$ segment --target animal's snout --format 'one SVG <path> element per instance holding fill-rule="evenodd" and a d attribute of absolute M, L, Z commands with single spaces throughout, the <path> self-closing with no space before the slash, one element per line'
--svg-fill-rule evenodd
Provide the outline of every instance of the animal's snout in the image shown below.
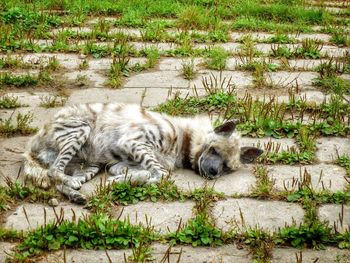
<path fill-rule="evenodd" d="M 214 176 L 218 174 L 218 169 L 214 167 L 210 167 L 209 170 L 209 174 L 212 176 Z"/>

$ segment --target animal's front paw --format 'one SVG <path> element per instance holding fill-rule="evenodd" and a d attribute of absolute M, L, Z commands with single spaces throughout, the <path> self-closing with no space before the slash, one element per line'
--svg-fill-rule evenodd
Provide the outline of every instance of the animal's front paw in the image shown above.
<path fill-rule="evenodd" d="M 64 184 L 76 190 L 80 189 L 82 185 L 82 184 L 79 178 L 69 177 L 71 178 L 67 177 L 64 182 Z"/>

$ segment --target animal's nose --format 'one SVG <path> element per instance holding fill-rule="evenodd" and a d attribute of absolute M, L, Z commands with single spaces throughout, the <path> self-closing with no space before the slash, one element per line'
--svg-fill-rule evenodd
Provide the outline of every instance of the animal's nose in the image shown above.
<path fill-rule="evenodd" d="M 212 167 L 210 167 L 209 170 L 209 174 L 213 176 L 217 175 L 218 171 L 216 168 Z"/>

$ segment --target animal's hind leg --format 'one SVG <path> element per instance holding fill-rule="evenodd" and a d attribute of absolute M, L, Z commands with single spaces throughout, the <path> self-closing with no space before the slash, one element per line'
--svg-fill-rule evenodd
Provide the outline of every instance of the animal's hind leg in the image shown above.
<path fill-rule="evenodd" d="M 57 157 L 54 163 L 50 169 L 48 175 L 54 180 L 64 184 L 74 189 L 79 189 L 81 186 L 81 182 L 68 176 L 63 173 L 67 165 L 76 154 L 82 147 L 85 143 L 90 133 L 91 128 L 86 122 L 79 120 L 71 120 L 64 123 L 55 125 L 54 139 L 58 144 L 59 152 Z"/>
<path fill-rule="evenodd" d="M 143 169 L 143 168 L 132 163 L 127 161 L 122 161 L 110 167 L 108 171 L 109 172 L 111 176 L 106 180 L 109 182 L 123 182 L 128 181 L 133 183 L 144 184 L 148 182 L 152 176 L 151 172 L 148 171 Z"/>
<path fill-rule="evenodd" d="M 81 183 L 83 184 L 84 183 L 91 180 L 92 178 L 96 176 L 100 169 L 100 166 L 96 164 L 88 164 L 86 168 L 75 170 L 73 175 L 72 178 L 73 180 L 77 180 Z"/>

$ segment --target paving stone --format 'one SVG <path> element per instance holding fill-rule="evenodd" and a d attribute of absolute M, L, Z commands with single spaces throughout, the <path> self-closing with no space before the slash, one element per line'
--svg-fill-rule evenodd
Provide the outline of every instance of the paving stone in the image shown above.
<path fill-rule="evenodd" d="M 296 72 L 281 71 L 277 72 L 270 72 L 266 74 L 266 79 L 267 83 L 285 88 L 291 87 L 295 87 L 298 84 L 300 88 L 304 88 L 308 86 L 312 86 L 313 79 L 317 77 L 319 75 L 315 72 Z"/>
<path fill-rule="evenodd" d="M 330 226 L 334 227 L 335 226 L 337 231 L 342 233 L 346 231 L 346 230 L 350 230 L 350 206 L 346 206 L 337 204 L 327 204 L 320 206 L 318 210 L 318 214 L 321 221 L 325 220 L 329 222 Z"/>
<path fill-rule="evenodd" d="M 230 36 L 233 41 L 237 41 L 237 43 L 239 39 L 240 40 L 244 37 L 251 36 L 254 41 L 257 41 L 266 40 L 274 36 L 275 35 L 271 33 L 259 32 L 248 32 L 250 33 L 242 32 L 233 32 L 229 34 L 231 35 Z"/>
<path fill-rule="evenodd" d="M 154 203 L 152 202 L 141 202 L 137 204 L 125 206 L 117 212 L 115 212 L 115 216 L 121 220 L 125 219 L 129 219 L 132 224 L 136 224 L 141 223 L 145 226 L 147 225 L 147 221 L 151 225 L 155 227 L 155 230 L 164 233 L 175 231 L 178 229 L 180 223 L 184 224 L 192 217 L 193 213 L 192 211 L 195 203 L 191 201 L 184 202 L 169 202 L 165 203 L 159 202 Z"/>
<path fill-rule="evenodd" d="M 22 164 L 24 160 L 22 154 L 24 153 L 29 137 L 21 136 L 22 137 L 4 138 L 0 138 L 0 185 L 6 185 L 5 181 L 5 177 L 9 177 L 13 182 L 18 178 L 20 181 L 22 178 L 21 173 L 19 174 L 21 170 Z"/>
<path fill-rule="evenodd" d="M 218 247 L 203 247 L 181 246 L 175 246 L 170 248 L 170 253 L 166 253 L 170 246 L 156 243 L 151 245 L 152 255 L 155 258 L 149 262 L 177 262 L 181 263 L 214 262 L 229 263 L 233 262 L 238 263 L 246 263 L 251 262 L 252 258 L 247 249 L 238 249 L 233 245 L 225 245 Z M 109 258 L 107 256 L 105 251 L 101 250 L 84 250 L 80 249 L 74 250 L 68 249 L 70 250 L 66 250 L 66 262 L 73 263 L 88 263 L 101 262 L 105 263 L 109 262 L 116 263 L 124 262 L 124 253 L 127 258 L 132 255 L 132 249 L 114 250 L 109 250 L 107 251 Z M 63 251 L 59 251 L 52 254 L 46 255 L 38 262 L 62 262 L 64 258 L 64 254 Z"/>
<path fill-rule="evenodd" d="M 100 59 L 93 59 L 89 60 L 89 69 L 92 70 L 104 70 L 102 71 L 109 70 L 113 60 L 108 58 L 102 58 Z M 145 58 L 130 58 L 129 63 L 128 61 L 128 66 L 131 67 L 137 64 L 137 63 L 141 65 L 145 63 L 148 60 Z"/>
<path fill-rule="evenodd" d="M 331 37 L 330 35 L 321 33 L 300 33 L 298 34 L 293 36 L 292 34 L 288 36 L 294 37 L 299 41 L 301 41 L 305 39 L 312 39 L 321 41 L 325 42 L 329 42 Z"/>
<path fill-rule="evenodd" d="M 11 251 L 15 246 L 16 244 L 14 243 L 0 242 L 0 263 L 5 263 L 7 256 L 13 252 Z M 8 260 L 7 262 L 9 262 Z"/>
<path fill-rule="evenodd" d="M 218 43 L 207 45 L 209 44 L 203 43 L 198 43 L 194 45 L 194 48 L 197 49 L 206 49 L 214 47 L 221 47 L 227 51 L 231 53 L 237 52 L 239 49 L 240 43 L 228 42 L 226 43 Z"/>
<path fill-rule="evenodd" d="M 301 91 L 297 94 L 295 96 L 296 99 L 300 99 L 305 100 L 310 103 L 312 103 L 316 105 L 320 105 L 321 104 L 325 101 L 327 101 L 330 99 L 330 95 L 324 94 L 323 92 L 315 90 L 307 90 L 305 91 Z M 288 94 L 286 95 L 279 95 L 277 98 L 278 102 L 283 102 L 288 103 L 290 100 L 290 95 Z"/>
<path fill-rule="evenodd" d="M 297 190 L 299 186 L 305 179 L 305 169 L 310 176 L 312 188 L 316 190 L 320 190 L 327 189 L 333 192 L 344 189 L 347 184 L 346 178 L 346 171 L 341 167 L 337 165 L 319 164 L 317 165 L 305 165 L 299 166 L 277 165 L 269 166 L 268 170 L 270 178 L 275 182 L 275 188 L 282 191 L 287 189 L 288 190 Z M 307 181 L 309 179 L 306 177 Z"/>
<path fill-rule="evenodd" d="M 0 110 L 0 112 L 1 118 L 6 119 L 10 118 L 12 115 L 11 123 L 16 123 L 16 118 L 17 114 L 21 113 L 22 115 L 27 114 L 33 114 L 33 119 L 31 123 L 30 122 L 30 126 L 34 128 L 36 127 L 40 128 L 41 127 L 45 124 L 51 121 L 56 113 L 62 108 L 60 107 L 46 109 L 41 107 L 24 107 L 22 108 L 13 109 L 5 110 Z"/>
<path fill-rule="evenodd" d="M 125 88 L 180 88 L 187 89 L 189 86 L 189 81 L 185 79 L 181 76 L 180 72 L 176 71 L 158 71 L 154 72 L 150 72 L 142 73 L 129 77 L 124 85 Z"/>
<path fill-rule="evenodd" d="M 28 92 L 10 92 L 5 94 L 11 97 L 17 97 L 18 101 L 21 105 L 34 107 L 32 106 L 38 106 L 42 103 L 42 99 L 46 97 L 50 97 L 54 95 L 52 92 L 34 92 L 36 93 Z"/>
<path fill-rule="evenodd" d="M 291 69 L 298 70 L 313 70 L 327 60 L 323 59 L 324 60 L 314 59 L 316 60 L 308 59 L 289 59 L 288 62 L 288 64 Z"/>
<path fill-rule="evenodd" d="M 233 83 L 233 85 L 237 90 L 248 87 L 252 85 L 252 77 L 251 73 L 247 72 L 237 71 L 220 71 L 222 72 L 211 70 L 201 70 L 197 73 L 199 73 L 196 78 L 192 81 L 191 80 L 190 88 L 196 87 L 198 89 L 202 89 L 204 88 L 202 82 L 203 78 L 206 78 L 210 83 L 210 79 L 215 78 L 219 81 L 224 82 L 223 88 L 227 88 L 226 87 L 229 83 L 231 87 Z"/>
<path fill-rule="evenodd" d="M 268 137 L 262 138 L 261 138 L 242 137 L 241 142 L 242 146 L 252 146 L 257 147 L 264 150 L 264 151 L 277 152 L 286 151 L 292 148 L 293 148 L 297 149 L 297 145 L 293 139 L 277 139 Z"/>
<path fill-rule="evenodd" d="M 76 82 L 85 82 L 85 81 L 93 83 L 94 87 L 106 87 L 107 76 L 104 75 L 96 72 L 97 71 L 91 70 L 83 70 L 79 71 L 74 71 L 66 73 L 64 75 L 67 79 Z M 85 80 L 80 80 L 83 78 Z"/>
<path fill-rule="evenodd" d="M 110 250 L 107 251 L 103 250 L 94 250 L 74 249 L 76 250 L 70 249 L 65 250 L 67 251 L 57 251 L 57 252 L 44 255 L 36 262 L 44 263 L 51 262 L 56 262 L 79 263 L 120 263 L 124 262 L 124 256 L 127 258 L 132 255 L 132 249 Z M 107 255 L 108 252 L 108 257 Z"/>
<path fill-rule="evenodd" d="M 202 58 L 193 58 L 195 59 L 188 58 L 184 58 L 180 59 L 176 58 L 162 58 L 164 59 L 160 59 L 159 64 L 158 66 L 159 70 L 166 70 L 171 71 L 176 70 L 182 72 L 182 64 L 185 63 L 190 63 L 193 59 L 194 68 L 198 70 L 200 64 L 204 62 L 204 59 Z"/>
<path fill-rule="evenodd" d="M 328 55 L 330 57 L 342 57 L 346 55 L 346 51 L 347 52 L 350 50 L 347 48 L 340 48 L 336 46 L 330 46 L 324 45 L 321 50 L 321 54 L 324 55 Z"/>
<path fill-rule="evenodd" d="M 142 95 L 144 93 L 144 89 L 120 89 L 98 88 L 88 88 L 90 89 L 78 90 L 74 90 L 71 94 L 66 103 L 66 105 L 76 104 L 83 103 L 96 103 L 94 102 L 107 103 L 115 102 L 124 103 L 131 103 L 140 104 Z"/>
<path fill-rule="evenodd" d="M 173 173 L 172 179 L 174 179 L 176 185 L 181 189 L 185 191 L 191 191 L 197 188 L 202 188 L 206 185 L 209 187 L 213 187 L 214 190 L 218 192 L 223 192 L 225 195 L 230 196 L 237 194 L 248 194 L 255 185 L 256 179 L 252 171 L 252 167 L 248 166 L 246 167 L 241 167 L 236 171 L 230 174 L 224 175 L 215 180 L 207 180 L 199 175 L 190 170 L 179 169 Z"/>
<path fill-rule="evenodd" d="M 272 258 L 271 263 L 281 263 L 279 262 L 290 263 L 300 262 L 307 263 L 315 263 L 313 262 L 322 263 L 329 263 L 334 262 L 343 263 L 350 263 L 350 252 L 344 249 L 343 250 L 331 247 L 327 247 L 326 249 L 322 250 L 305 249 L 301 250 L 296 249 L 292 248 L 275 248 L 272 253 Z M 298 261 L 297 262 L 297 258 L 300 260 L 302 255 L 302 261 Z"/>
<path fill-rule="evenodd" d="M 113 34 L 117 33 L 121 33 L 134 37 L 140 37 L 138 38 L 142 37 L 141 31 L 140 29 L 128 28 L 113 28 L 108 32 Z"/>
<path fill-rule="evenodd" d="M 329 137 L 318 138 L 316 144 L 317 148 L 316 155 L 317 159 L 322 162 L 332 162 L 337 159 L 338 153 L 340 156 L 345 155 L 346 155 L 350 156 L 350 140 L 349 138 Z"/>
<path fill-rule="evenodd" d="M 258 226 L 265 230 L 271 230 L 275 231 L 287 225 L 292 225 L 295 221 L 297 225 L 302 222 L 304 214 L 302 207 L 297 204 L 278 201 L 263 201 L 244 198 L 239 199 L 229 199 L 217 202 L 214 208 L 213 214 L 216 219 L 218 227 L 228 230 L 237 227 L 253 227 Z M 244 221 L 242 223 L 242 216 Z"/>
<path fill-rule="evenodd" d="M 49 206 L 41 204 L 24 204 L 17 207 L 16 211 L 12 213 L 7 217 L 5 225 L 6 228 L 11 228 L 17 230 L 27 230 L 34 229 L 39 226 L 45 225 L 45 217 L 44 208 L 46 211 L 46 223 L 53 222 L 56 218 L 55 213 L 53 208 Z M 62 209 L 64 212 L 64 219 L 72 220 L 75 214 L 75 219 L 81 218 L 85 215 L 89 214 L 88 210 L 85 209 L 81 206 L 66 203 L 62 203 L 54 209 L 59 217 Z M 25 210 L 28 217 L 28 222 L 24 211 Z"/>
<path fill-rule="evenodd" d="M 176 49 L 178 46 L 177 44 L 173 43 L 166 43 L 162 42 L 158 43 L 142 42 L 130 42 L 130 43 L 137 51 L 148 48 L 155 48 L 159 50 L 157 51 L 164 51 Z"/>
<path fill-rule="evenodd" d="M 219 247 L 203 247 L 181 246 L 176 246 L 172 247 L 170 252 L 169 259 L 169 262 L 167 258 L 165 262 L 197 263 L 200 262 L 204 263 L 208 262 L 235 263 L 245 263 L 252 262 L 252 257 L 248 250 L 244 249 L 237 249 L 235 245 L 224 245 Z M 155 262 L 163 262 L 162 260 L 169 246 L 160 244 L 152 245 L 153 251 L 152 255 L 155 257 Z M 181 256 L 179 261 L 177 261 L 179 257 L 181 251 Z"/>
<path fill-rule="evenodd" d="M 88 25 L 93 25 L 98 23 L 101 19 L 101 17 L 97 17 L 93 18 L 85 22 Z M 117 17 L 113 17 L 105 16 L 104 15 L 103 20 L 107 22 L 113 23 L 119 19 Z"/>

